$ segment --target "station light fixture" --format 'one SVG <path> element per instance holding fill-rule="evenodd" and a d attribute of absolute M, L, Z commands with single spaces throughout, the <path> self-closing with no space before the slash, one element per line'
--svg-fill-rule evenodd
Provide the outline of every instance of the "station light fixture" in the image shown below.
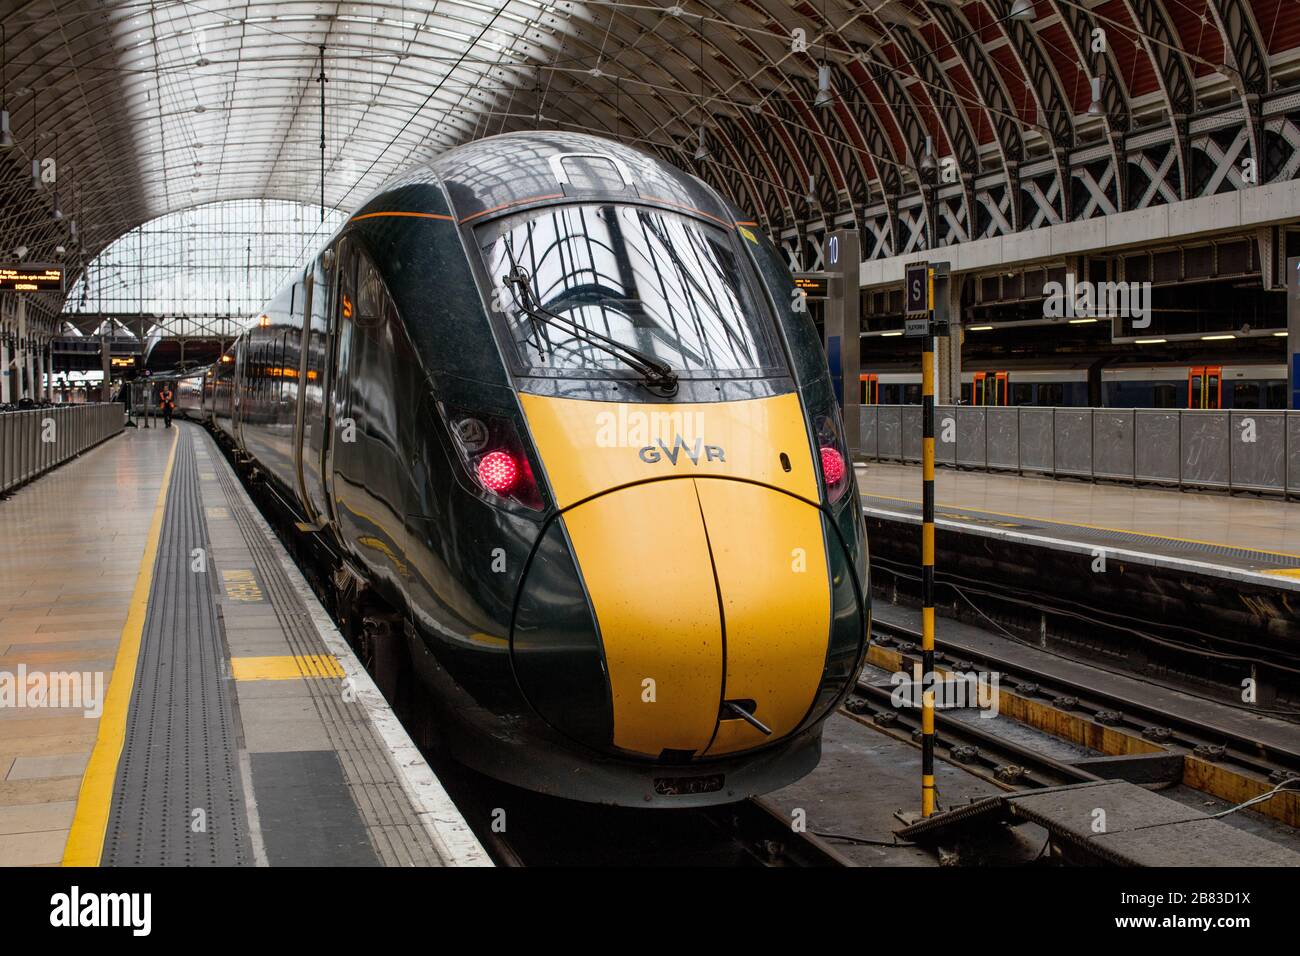
<path fill-rule="evenodd" d="M 898 337 L 903 335 L 905 333 L 902 331 L 886 331 L 881 333 L 881 337 Z"/>
<path fill-rule="evenodd" d="M 1083 318 L 1070 319 L 1068 324 L 1089 324 L 1098 322 L 1100 319 L 1093 317 L 1087 317 Z"/>
<path fill-rule="evenodd" d="M 0 24 L 0 149 L 9 149 L 13 147 L 14 141 L 11 130 L 10 115 L 6 107 L 7 93 L 7 34 L 2 24 Z"/>
<path fill-rule="evenodd" d="M 13 249 L 13 252 L 16 258 L 21 261 L 25 258 L 29 250 L 26 245 L 20 245 Z"/>
<path fill-rule="evenodd" d="M 1095 77 L 1090 80 L 1091 94 L 1091 100 L 1087 111 L 1088 115 L 1099 116 L 1104 113 L 1104 108 L 1102 103 L 1101 84 L 1101 77 Z"/>
<path fill-rule="evenodd" d="M 1015 20 L 1032 20 L 1035 16 L 1035 9 L 1032 0 L 1014 0 L 1009 13 L 1009 18 Z"/>
<path fill-rule="evenodd" d="M 1201 341 L 1218 341 L 1235 339 L 1236 338 L 1235 334 L 1216 334 L 1212 335 L 1205 335 L 1201 337 Z"/>
<path fill-rule="evenodd" d="M 829 64 L 823 62 L 818 68 L 818 89 L 813 105 L 817 108 L 824 108 L 833 104 L 834 96 L 831 87 L 831 69 Z"/>
<path fill-rule="evenodd" d="M 1144 339 L 1136 339 L 1135 344 L 1143 345 L 1150 344 L 1163 344 L 1167 342 L 1167 339 L 1163 338 L 1146 338 Z"/>
<path fill-rule="evenodd" d="M 934 155 L 932 137 L 928 134 L 925 138 L 925 147 L 923 155 L 920 161 L 919 168 L 921 172 L 928 175 L 933 173 L 937 167 Z"/>
<path fill-rule="evenodd" d="M 1288 337 L 1289 333 L 1285 330 L 1272 332 L 1274 337 Z"/>
<path fill-rule="evenodd" d="M 994 327 L 991 325 L 981 325 L 979 326 L 970 326 L 965 330 L 971 332 L 984 331 L 991 331 Z"/>
<path fill-rule="evenodd" d="M 42 192 L 44 188 L 41 179 L 40 159 L 33 158 L 31 162 L 32 191 L 38 193 Z"/>
<path fill-rule="evenodd" d="M 709 157 L 709 153 L 705 138 L 705 129 L 703 124 L 700 124 L 697 131 L 698 145 L 693 155 L 694 161 L 704 161 Z"/>

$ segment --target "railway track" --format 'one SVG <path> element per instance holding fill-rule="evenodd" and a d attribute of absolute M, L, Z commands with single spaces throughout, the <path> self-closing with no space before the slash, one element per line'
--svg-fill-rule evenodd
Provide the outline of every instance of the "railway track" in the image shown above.
<path fill-rule="evenodd" d="M 463 769 L 438 766 L 438 772 L 496 863 L 501 866 L 705 866 L 789 868 L 853 866 L 851 860 L 814 833 L 795 830 L 781 811 L 761 797 L 730 804 L 674 810 L 615 807 L 580 803 L 520 790 Z"/>
<path fill-rule="evenodd" d="M 1208 727 L 1189 712 L 1177 712 L 1085 683 L 1042 672 L 1015 658 L 1014 649 L 996 653 L 983 653 L 936 638 L 936 666 L 949 671 L 999 672 L 1002 687 L 1020 701 L 1041 728 L 1053 733 L 1064 728 L 1087 733 L 1090 740 L 1107 742 L 1102 754 L 1168 754 L 1182 757 L 1181 782 L 1234 803 L 1300 775 L 1300 731 L 1295 749 L 1263 742 L 1231 727 Z M 977 747 L 983 758 L 972 769 L 983 770 L 1000 784 L 1012 783 L 1015 766 L 1024 772 L 1014 784 L 1020 787 L 1043 786 L 1097 778 L 1088 771 L 1051 758 L 970 725 L 940 715 L 937 723 L 940 740 L 949 743 L 949 756 L 958 751 L 957 763 L 966 763 L 964 747 Z M 898 653 L 908 666 L 920 659 L 919 630 L 878 619 L 873 624 L 873 645 Z M 1300 799 L 1286 795 L 1260 807 L 1260 811 L 1295 826 L 1300 825 Z M 887 705 L 888 692 L 863 681 L 857 691 L 866 701 Z M 905 709 L 888 708 L 892 721 L 910 730 L 920 719 Z"/>
<path fill-rule="evenodd" d="M 1009 789 L 1035 789 L 1100 779 L 1092 773 L 973 725 L 945 717 L 941 710 L 936 716 L 936 742 L 940 755 L 996 785 Z M 894 707 L 891 702 L 891 689 L 859 679 L 855 694 L 842 709 L 848 717 L 901 740 L 919 741 L 921 723 L 920 710 Z"/>

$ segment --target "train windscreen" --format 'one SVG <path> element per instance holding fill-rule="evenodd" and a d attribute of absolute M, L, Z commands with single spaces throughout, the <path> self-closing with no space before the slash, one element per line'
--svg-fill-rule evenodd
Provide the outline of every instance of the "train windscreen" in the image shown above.
<path fill-rule="evenodd" d="M 532 373 L 607 373 L 627 368 L 587 330 L 667 364 L 678 376 L 695 378 L 759 376 L 785 370 L 768 308 L 755 288 L 747 266 L 723 229 L 655 207 L 604 204 L 554 206 L 485 224 L 478 237 L 500 310 L 505 317 L 521 364 Z M 540 321 L 521 305 L 518 293 L 503 278 L 514 269 L 522 269 L 536 305 L 565 322 Z"/>

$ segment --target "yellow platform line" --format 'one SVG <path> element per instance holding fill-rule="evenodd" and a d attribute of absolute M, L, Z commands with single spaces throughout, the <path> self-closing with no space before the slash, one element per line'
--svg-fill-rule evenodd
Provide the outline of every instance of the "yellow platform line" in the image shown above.
<path fill-rule="evenodd" d="M 232 673 L 236 681 L 281 680 L 308 678 L 343 678 L 346 674 L 335 656 L 323 655 L 240 657 L 231 657 Z"/>
<path fill-rule="evenodd" d="M 1014 518 L 1025 521 L 1032 521 L 1064 527 L 1073 527 L 1119 534 L 1130 534 L 1153 539 L 1215 547 L 1219 547 L 1274 556 L 1300 559 L 1300 554 L 1264 549 L 1255 547 L 1207 541 L 1157 533 L 1139 531 L 1131 529 L 1120 529 L 1077 522 L 1071 522 L 1039 516 L 1032 516 L 994 511 L 983 508 L 949 504 L 936 501 L 936 508 L 943 508 L 976 512 L 980 514 Z M 863 491 L 863 495 L 884 500 L 920 504 L 917 499 L 884 495 Z"/>
<path fill-rule="evenodd" d="M 1284 577 L 1300 579 L 1300 568 L 1285 568 L 1283 569 L 1275 569 L 1263 570 L 1265 574 Z"/>
<path fill-rule="evenodd" d="M 116 777 L 125 736 L 129 707 L 133 690 L 166 503 L 169 492 L 180 431 L 177 427 L 164 471 L 134 589 L 120 640 L 95 742 L 83 777 L 72 824 L 62 860 L 62 866 L 98 866 L 101 858 Z"/>

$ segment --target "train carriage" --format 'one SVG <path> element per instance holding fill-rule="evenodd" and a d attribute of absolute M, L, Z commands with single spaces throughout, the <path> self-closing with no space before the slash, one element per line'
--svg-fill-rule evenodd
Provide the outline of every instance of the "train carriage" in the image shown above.
<path fill-rule="evenodd" d="M 641 806 L 731 801 L 787 784 L 816 765 L 823 721 L 850 688 L 864 658 L 869 621 L 866 544 L 857 491 L 820 342 L 806 312 L 793 310 L 792 280 L 773 244 L 703 182 L 622 145 L 583 135 L 541 132 L 502 135 L 467 144 L 397 178 L 365 203 L 222 356 L 203 391 L 205 414 L 265 482 L 301 535 L 326 557 L 339 606 L 377 659 L 392 659 L 394 640 L 428 695 L 441 739 L 458 760 L 512 783 L 572 798 Z"/>

